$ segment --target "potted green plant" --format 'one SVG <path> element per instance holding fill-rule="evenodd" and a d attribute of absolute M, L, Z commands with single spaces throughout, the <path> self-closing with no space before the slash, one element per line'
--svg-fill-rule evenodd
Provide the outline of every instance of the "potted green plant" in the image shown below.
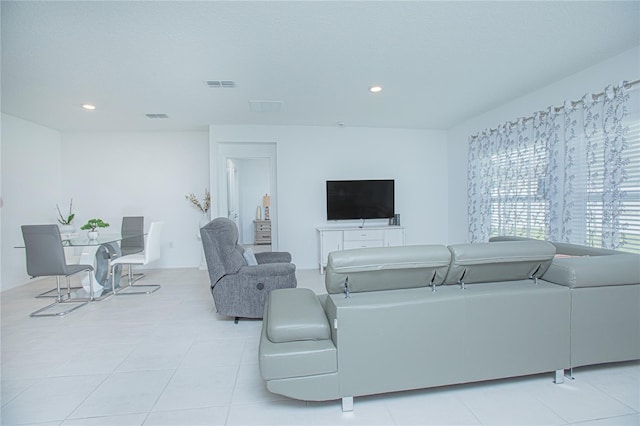
<path fill-rule="evenodd" d="M 71 234 L 75 232 L 75 227 L 71 224 L 75 217 L 75 215 L 72 211 L 72 198 L 69 205 L 69 211 L 68 215 L 64 216 L 59 207 L 57 203 L 56 206 L 59 215 L 58 220 L 61 234 Z"/>
<path fill-rule="evenodd" d="M 105 222 L 102 219 L 96 218 L 93 219 L 89 219 L 85 225 L 84 225 L 79 229 L 84 230 L 89 230 L 88 235 L 89 239 L 97 239 L 99 235 L 97 228 L 105 228 L 111 225 Z"/>

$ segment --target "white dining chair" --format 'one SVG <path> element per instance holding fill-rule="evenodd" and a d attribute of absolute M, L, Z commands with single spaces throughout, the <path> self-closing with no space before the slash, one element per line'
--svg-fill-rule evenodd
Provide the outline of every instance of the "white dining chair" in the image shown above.
<path fill-rule="evenodd" d="M 121 256 L 111 260 L 111 277 L 114 278 L 115 268 L 118 265 L 137 265 L 144 266 L 159 259 L 161 254 L 161 240 L 164 222 L 151 222 L 149 229 L 143 252 Z M 130 268 L 129 269 L 127 287 L 113 288 L 113 295 L 149 294 L 158 290 L 162 286 L 158 285 L 134 285 L 134 279 Z"/>

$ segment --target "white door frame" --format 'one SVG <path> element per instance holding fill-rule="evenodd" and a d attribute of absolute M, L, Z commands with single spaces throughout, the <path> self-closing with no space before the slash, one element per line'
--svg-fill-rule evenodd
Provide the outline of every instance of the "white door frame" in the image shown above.
<path fill-rule="evenodd" d="M 278 251 L 278 226 L 277 183 L 277 149 L 275 142 L 216 142 L 215 149 L 211 151 L 212 163 L 212 171 L 210 177 L 212 181 L 211 189 L 217 188 L 217 194 L 216 201 L 218 212 L 217 216 L 227 217 L 228 212 L 227 199 L 227 179 L 226 175 L 227 163 L 227 159 L 268 159 L 270 163 L 270 182 L 271 194 L 270 214 L 272 238 L 272 251 Z"/>

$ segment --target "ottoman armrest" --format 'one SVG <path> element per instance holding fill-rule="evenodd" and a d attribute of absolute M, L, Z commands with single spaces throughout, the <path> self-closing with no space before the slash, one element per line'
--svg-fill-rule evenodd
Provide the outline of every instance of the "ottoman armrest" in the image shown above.
<path fill-rule="evenodd" d="M 276 343 L 310 340 L 326 340 L 331 338 L 331 332 L 327 318 L 318 298 L 312 290 L 303 288 L 292 288 L 288 289 L 278 289 L 270 292 L 265 319 L 267 327 L 267 336 L 270 341 Z"/>

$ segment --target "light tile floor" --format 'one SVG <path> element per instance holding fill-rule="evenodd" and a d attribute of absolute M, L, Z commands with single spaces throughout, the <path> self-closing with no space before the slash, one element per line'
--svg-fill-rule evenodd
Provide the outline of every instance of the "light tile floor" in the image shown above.
<path fill-rule="evenodd" d="M 231 319 L 216 315 L 210 291 L 207 272 L 194 269 L 147 270 L 142 283 L 159 283 L 163 286 L 158 292 L 148 295 L 112 297 L 86 306 L 62 318 L 29 318 L 28 314 L 48 301 L 32 297 L 53 284 L 53 280 L 40 280 L 2 293 L 1 364 L 1 424 L 82 425 L 388 425 L 640 425 L 640 363 L 634 362 L 575 369 L 575 380 L 558 385 L 552 383 L 552 374 L 355 398 L 355 412 L 342 413 L 339 401 L 305 403 L 269 393 L 264 386 L 257 366 L 257 352 L 261 321 L 243 320 L 236 326 Z M 323 277 L 315 270 L 297 270 L 299 285 L 323 293 Z"/>

